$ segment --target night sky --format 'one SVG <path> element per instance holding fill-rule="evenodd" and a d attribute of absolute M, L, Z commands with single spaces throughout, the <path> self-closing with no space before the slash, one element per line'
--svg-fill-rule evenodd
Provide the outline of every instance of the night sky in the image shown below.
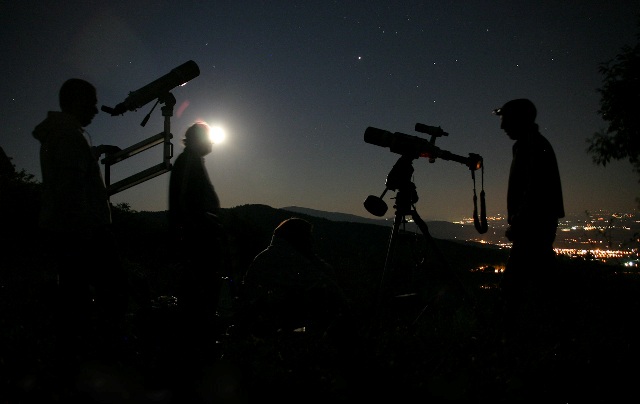
<path fill-rule="evenodd" d="M 190 59 L 199 65 L 200 75 L 172 92 L 177 102 L 171 122 L 175 158 L 183 149 L 180 141 L 187 127 L 197 120 L 224 127 L 227 139 L 206 156 L 206 164 L 224 209 L 246 204 L 265 204 L 276 208 L 294 206 L 373 217 L 362 206 L 367 194 L 381 195 L 387 175 L 400 155 L 363 141 L 367 126 L 413 135 L 416 122 L 440 127 L 450 135 L 436 139 L 437 147 L 466 157 L 471 152 L 482 155 L 488 215 L 506 214 L 506 190 L 512 142 L 500 129 L 499 119 L 490 112 L 512 98 L 529 98 L 537 105 L 540 130 L 556 148 L 567 213 L 599 209 L 630 212 L 635 208 L 639 181 L 627 160 L 597 167 L 586 152 L 588 137 L 607 126 L 597 113 L 602 76 L 597 68 L 620 52 L 622 46 L 636 44 L 638 1 L 348 1 L 4 1 L 0 2 L 0 111 L 0 144 L 16 166 L 40 178 L 39 144 L 30 133 L 50 110 L 58 110 L 57 91 L 66 78 L 77 77 L 90 81 L 98 89 L 98 106 L 115 106 L 130 94 Z M 417 159 L 413 164 L 418 197 L 417 210 L 424 220 L 458 220 L 473 213 L 473 184 L 469 168 L 453 161 Z M 118 117 L 101 112 L 87 129 L 93 144 L 112 144 L 125 148 L 163 131 L 164 119 L 158 105 L 144 128 L 140 124 L 154 102 Z M 111 203 L 125 202 L 138 211 L 167 210 L 168 173 L 114 195 Z M 148 150 L 113 167 L 113 182 L 162 162 L 161 146 Z M 393 191 L 384 196 L 391 216 Z M 482 175 L 476 172 L 476 188 L 480 192 Z"/>

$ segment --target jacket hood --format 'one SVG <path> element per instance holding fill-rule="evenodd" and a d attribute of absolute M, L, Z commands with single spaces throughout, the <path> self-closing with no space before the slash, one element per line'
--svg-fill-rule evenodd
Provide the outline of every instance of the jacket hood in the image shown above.
<path fill-rule="evenodd" d="M 42 143 L 45 143 L 51 141 L 69 131 L 82 131 L 82 127 L 76 118 L 70 114 L 58 111 L 49 111 L 46 118 L 36 126 L 32 133 L 33 136 Z"/>

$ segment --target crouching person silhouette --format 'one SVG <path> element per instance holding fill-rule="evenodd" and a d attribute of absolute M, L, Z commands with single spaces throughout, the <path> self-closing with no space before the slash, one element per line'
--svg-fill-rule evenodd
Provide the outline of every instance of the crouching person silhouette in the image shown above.
<path fill-rule="evenodd" d="M 317 383 L 323 378 L 313 372 L 340 367 L 353 337 L 351 311 L 348 300 L 342 290 L 332 277 L 333 268 L 315 253 L 311 222 L 293 217 L 283 221 L 274 229 L 270 245 L 255 257 L 244 277 L 241 296 L 242 303 L 239 312 L 239 327 L 253 339 L 261 341 L 275 350 L 274 354 L 281 362 L 283 377 L 279 382 L 286 384 L 291 383 L 302 388 L 312 380 Z M 267 394 L 269 389 L 276 390 L 283 385 L 279 383 L 271 383 L 263 388 Z M 290 384 L 286 389 L 290 393 L 295 394 Z M 282 398 L 283 391 L 272 392 Z"/>
<path fill-rule="evenodd" d="M 255 257 L 243 280 L 244 313 L 252 317 L 251 326 L 253 331 L 259 334 L 274 332 L 305 332 L 320 335 L 327 333 L 349 312 L 347 300 L 342 291 L 331 276 L 332 267 L 315 254 L 312 233 L 312 225 L 308 221 L 298 218 L 290 218 L 280 223 L 275 229 L 269 246 Z"/>

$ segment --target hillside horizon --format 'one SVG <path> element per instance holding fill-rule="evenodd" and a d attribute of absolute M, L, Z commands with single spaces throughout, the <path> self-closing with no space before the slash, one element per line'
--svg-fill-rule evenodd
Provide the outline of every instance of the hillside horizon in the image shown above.
<path fill-rule="evenodd" d="M 556 239 L 555 246 L 562 249 L 596 250 L 600 249 L 627 250 L 633 246 L 634 234 L 640 233 L 640 222 L 637 212 L 620 212 L 614 213 L 603 210 L 592 212 L 588 211 L 573 213 L 569 213 L 561 220 Z M 508 240 L 503 236 L 507 225 L 505 218 L 497 219 L 489 220 L 489 228 L 486 233 L 480 234 L 470 220 L 463 223 L 440 220 L 425 220 L 429 233 L 433 238 L 468 243 L 476 243 L 486 245 L 504 245 Z M 327 211 L 297 206 L 288 206 L 277 208 L 260 204 L 248 204 L 243 206 L 266 206 L 270 208 L 290 212 L 294 215 L 302 214 L 311 217 L 326 219 L 335 222 L 367 224 L 391 228 L 394 221 L 393 215 L 379 218 L 362 216 L 332 211 Z M 415 233 L 421 233 L 416 224 L 410 222 L 411 217 L 406 217 L 407 221 L 401 225 L 401 229 Z M 232 208 L 223 208 L 223 210 L 232 210 L 238 207 Z M 148 212 L 152 215 L 158 212 Z M 166 210 L 158 213 L 165 214 Z"/>
<path fill-rule="evenodd" d="M 276 209 L 292 213 L 292 215 L 302 215 L 329 220 L 335 222 L 353 223 L 374 225 L 383 227 L 387 229 L 391 228 L 393 224 L 393 218 L 368 218 L 356 215 L 338 212 L 331 212 L 314 209 L 295 206 L 290 206 L 279 208 L 275 208 L 268 205 L 258 204 L 247 204 L 229 208 L 223 208 L 223 210 L 232 211 L 238 208 L 248 206 L 264 206 L 272 209 Z M 463 225 L 451 222 L 439 220 L 425 221 L 429 229 L 429 234 L 434 238 L 448 240 L 463 241 L 472 239 L 478 235 L 473 225 Z M 137 213 L 144 213 L 152 216 L 157 215 L 163 216 L 168 211 L 141 211 Z M 409 224 L 405 227 L 407 231 L 418 232 L 417 226 Z"/>

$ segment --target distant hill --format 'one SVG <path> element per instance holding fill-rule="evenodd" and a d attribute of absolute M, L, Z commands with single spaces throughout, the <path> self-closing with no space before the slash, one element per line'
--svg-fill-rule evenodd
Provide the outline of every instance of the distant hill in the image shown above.
<path fill-rule="evenodd" d="M 308 220 L 313 224 L 316 249 L 319 255 L 334 267 L 339 282 L 350 292 L 362 296 L 369 295 L 364 301 L 371 301 L 371 297 L 382 278 L 382 271 L 385 265 L 391 228 L 373 219 L 359 218 L 354 215 L 322 212 L 316 210 L 300 208 L 273 208 L 267 205 L 250 204 L 224 209 L 222 213 L 227 222 L 239 249 L 238 261 L 245 266 L 256 254 L 269 245 L 274 228 L 284 219 L 295 216 Z M 503 266 L 509 251 L 484 244 L 460 242 L 453 240 L 442 239 L 432 234 L 437 251 L 419 233 L 402 231 L 398 234 L 395 252 L 392 257 L 396 268 L 405 268 L 393 272 L 408 279 L 413 267 L 424 257 L 426 266 L 432 269 L 450 267 L 461 280 L 471 275 L 470 269 L 485 266 Z M 441 222 L 430 222 L 436 230 Z M 454 224 L 442 222 L 444 228 Z"/>
<path fill-rule="evenodd" d="M 280 208 L 290 212 L 306 214 L 310 216 L 324 218 L 329 220 L 341 222 L 364 223 L 392 227 L 394 217 L 377 219 L 371 218 L 367 218 L 355 215 L 335 212 L 328 212 L 306 208 L 293 206 Z M 426 221 L 431 236 L 438 239 L 462 241 L 471 239 L 478 234 L 473 226 L 457 224 L 445 221 Z M 413 231 L 417 231 L 417 226 L 412 224 L 406 224 L 407 230 Z"/>
<path fill-rule="evenodd" d="M 317 249 L 324 258 L 338 268 L 369 272 L 373 269 L 379 270 L 384 265 L 391 229 L 391 223 L 382 219 L 369 219 L 353 215 L 296 207 L 276 208 L 259 204 L 249 204 L 222 209 L 221 216 L 235 245 L 236 257 L 240 266 L 245 267 L 257 253 L 268 246 L 274 229 L 281 221 L 294 215 L 313 222 Z M 128 253 L 133 256 L 143 255 L 156 261 L 173 261 L 172 250 L 165 247 L 172 236 L 168 232 L 166 211 L 156 212 L 144 211 L 114 215 L 114 224 Z M 466 269 L 479 264 L 500 264 L 506 257 L 505 251 L 485 244 L 465 242 L 466 234 L 476 230 L 471 226 L 464 226 L 442 221 L 427 222 L 431 235 L 449 260 Z M 397 241 L 400 246 L 399 255 L 406 257 L 420 255 L 426 243 L 414 223 L 402 227 Z M 438 259 L 434 253 L 428 253 L 431 258 Z"/>
<path fill-rule="evenodd" d="M 335 222 L 340 222 L 366 224 L 386 227 L 389 228 L 393 225 L 393 217 L 389 218 L 367 218 L 351 214 L 336 212 L 329 212 L 307 208 L 294 206 L 289 206 L 278 209 L 282 214 L 283 220 L 288 216 L 285 212 L 290 212 L 298 216 L 302 215 L 310 217 L 326 219 Z M 426 221 L 431 236 L 438 239 L 461 241 L 472 239 L 477 236 L 478 233 L 472 225 L 464 225 L 443 221 Z M 137 212 L 136 217 L 145 221 L 154 228 L 160 228 L 166 225 L 166 211 L 154 212 L 143 211 Z M 229 208 L 224 210 L 231 212 L 238 210 L 245 211 L 250 207 L 265 214 L 275 208 L 270 207 L 257 204 L 259 205 L 244 205 L 240 207 Z M 404 227 L 407 231 L 418 232 L 417 225 L 410 223 L 406 223 Z"/>
<path fill-rule="evenodd" d="M 329 212 L 294 206 L 287 206 L 280 209 L 296 213 L 300 213 L 311 216 L 323 218 L 334 221 L 343 222 L 365 223 L 386 226 L 392 226 L 392 220 L 382 219 L 366 218 L 355 215 L 336 212 Z"/>

